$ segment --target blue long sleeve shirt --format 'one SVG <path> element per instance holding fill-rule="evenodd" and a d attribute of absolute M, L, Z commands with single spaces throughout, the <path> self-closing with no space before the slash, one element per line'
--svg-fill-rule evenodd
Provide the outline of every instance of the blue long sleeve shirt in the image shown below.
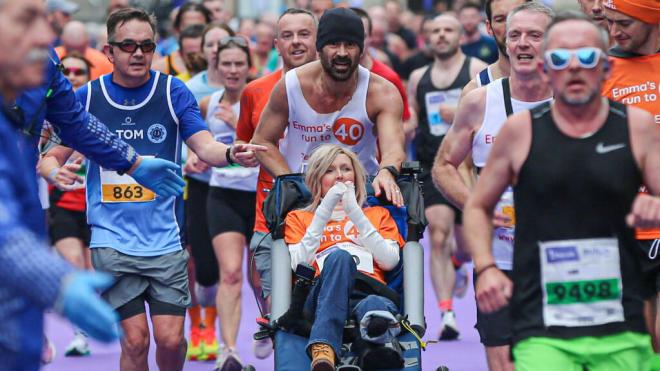
<path fill-rule="evenodd" d="M 51 252 L 46 243 L 43 225 L 44 215 L 38 200 L 35 168 L 28 163 L 20 147 L 23 140 L 18 130 L 20 123 L 12 123 L 0 98 L 3 110 L 0 114 L 0 319 L 0 370 L 38 370 L 42 343 L 43 321 L 43 310 L 53 305 L 59 294 L 61 280 L 74 269 L 61 258 Z"/>
<path fill-rule="evenodd" d="M 95 117 L 87 112 L 77 98 L 69 82 L 59 69 L 60 62 L 55 52 L 51 48 L 50 52 L 51 60 L 47 61 L 43 84 L 36 88 L 23 92 L 17 99 L 15 104 L 19 109 L 22 123 L 18 123 L 23 134 L 19 136 L 19 149 L 29 168 L 35 169 L 39 156 L 37 149 L 44 120 L 48 120 L 63 144 L 78 151 L 91 160 L 106 168 L 121 171 L 127 171 L 137 160 L 138 155 L 134 149 L 111 132 Z M 46 229 L 43 217 L 26 221 L 34 226 L 45 236 Z"/>
<path fill-rule="evenodd" d="M 29 131 L 29 138 L 26 145 L 30 149 L 27 153 L 34 156 L 31 161 L 36 164 L 39 155 L 35 149 L 38 142 L 44 120 L 49 120 L 63 144 L 80 152 L 93 161 L 108 169 L 126 171 L 135 163 L 138 155 L 132 147 L 124 142 L 111 132 L 97 119 L 85 110 L 82 103 L 78 101 L 69 82 L 59 69 L 60 62 L 54 50 L 50 49 L 51 60 L 47 62 L 44 82 L 40 87 L 29 90 L 17 98 L 16 105 L 22 110 L 24 117 L 23 131 Z"/>
<path fill-rule="evenodd" d="M 75 149 L 105 168 L 126 172 L 135 162 L 138 156 L 133 148 L 121 140 L 94 117 L 85 111 L 82 104 L 78 101 L 70 84 L 58 69 L 59 61 L 53 49 L 46 68 L 44 82 L 40 87 L 25 92 L 14 102 L 19 111 L 11 111 L 0 97 L 0 206 L 0 319 L 0 370 L 38 370 L 42 344 L 43 322 L 43 309 L 53 306 L 58 296 L 62 279 L 74 270 L 69 264 L 49 250 L 46 240 L 45 216 L 38 199 L 36 172 L 35 168 L 38 158 L 37 147 L 44 119 L 51 123 L 63 144 Z"/>

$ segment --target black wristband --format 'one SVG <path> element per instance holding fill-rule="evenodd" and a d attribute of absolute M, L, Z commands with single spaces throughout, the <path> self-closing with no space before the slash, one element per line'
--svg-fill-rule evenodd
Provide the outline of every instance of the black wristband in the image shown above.
<path fill-rule="evenodd" d="M 475 272 L 477 276 L 480 275 L 487 270 L 491 268 L 497 268 L 497 266 L 495 263 L 491 263 L 480 269 L 475 271 Z"/>
<path fill-rule="evenodd" d="M 232 146 L 228 146 L 225 154 L 226 160 L 229 166 L 235 164 L 233 160 L 231 158 L 231 152 Z"/>
<path fill-rule="evenodd" d="M 382 170 L 386 170 L 391 173 L 394 178 L 396 179 L 398 178 L 400 174 L 396 167 L 392 165 L 388 165 L 381 168 L 377 171 L 379 172 Z"/>

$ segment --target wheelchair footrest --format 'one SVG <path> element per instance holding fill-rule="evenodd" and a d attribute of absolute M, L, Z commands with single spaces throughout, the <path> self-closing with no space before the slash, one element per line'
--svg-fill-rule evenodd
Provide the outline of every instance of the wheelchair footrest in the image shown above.
<path fill-rule="evenodd" d="M 263 317 L 257 317 L 256 322 L 259 326 L 259 330 L 253 334 L 253 339 L 259 341 L 257 340 L 262 340 L 268 338 L 268 337 L 273 338 L 277 329 L 271 325 L 268 316 Z"/>

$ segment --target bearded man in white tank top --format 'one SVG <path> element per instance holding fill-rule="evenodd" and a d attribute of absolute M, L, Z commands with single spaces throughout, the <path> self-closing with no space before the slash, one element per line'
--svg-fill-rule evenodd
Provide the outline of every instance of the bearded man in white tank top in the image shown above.
<path fill-rule="evenodd" d="M 452 126 L 440 147 L 433 166 L 433 180 L 445 197 L 462 210 L 471 191 L 458 173 L 458 167 L 468 155 L 472 156 L 475 168 L 479 170 L 484 167 L 497 134 L 509 115 L 538 105 L 551 100 L 553 95 L 551 89 L 538 71 L 538 64 L 542 62 L 541 47 L 544 34 L 553 17 L 552 10 L 536 3 L 526 3 L 512 10 L 507 20 L 506 46 L 511 65 L 510 77 L 500 79 L 470 92 L 461 100 Z M 499 311 L 487 314 L 478 311 L 476 328 L 485 347 L 490 371 L 513 370 L 510 354 L 511 332 L 508 306 Z M 513 236 L 515 221 L 511 189 L 502 195 L 495 212 L 495 226 L 492 241 L 493 251 L 497 266 L 506 273 L 512 271 L 513 247 Z"/>
<path fill-rule="evenodd" d="M 316 47 L 321 59 L 289 71 L 275 86 L 251 142 L 261 143 L 269 149 L 257 157 L 261 163 L 273 176 L 304 171 L 309 154 L 318 146 L 328 143 L 343 145 L 355 152 L 369 175 L 375 176 L 373 186 L 377 197 L 383 194 L 396 206 L 403 206 L 403 200 L 395 179 L 405 158 L 401 95 L 393 84 L 381 77 L 373 74 L 358 64 L 364 49 L 364 30 L 362 22 L 358 15 L 349 9 L 338 8 L 326 11 L 319 21 Z"/>

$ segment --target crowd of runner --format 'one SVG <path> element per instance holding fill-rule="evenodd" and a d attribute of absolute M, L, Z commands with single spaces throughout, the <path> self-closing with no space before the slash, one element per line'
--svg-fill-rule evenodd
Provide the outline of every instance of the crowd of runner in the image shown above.
<path fill-rule="evenodd" d="M 47 338 L 22 348 L 11 334 L 51 306 L 74 323 L 65 356 L 94 356 L 88 337 L 110 341 L 121 334 L 120 370 L 146 370 L 151 336 L 160 370 L 182 370 L 185 362 L 215 361 L 215 370 L 232 371 L 245 367 L 240 357 L 250 351 L 263 360 L 274 352 L 271 337 L 253 341 L 251 349 L 237 343 L 243 300 L 258 300 L 259 316 L 268 316 L 272 298 L 271 236 L 261 207 L 278 175 L 311 172 L 305 180 L 314 197 L 311 205 L 287 218 L 286 237 L 293 263 L 310 264 L 317 272 L 308 352 L 313 370 L 333 370 L 342 349 L 330 324 L 359 312 L 367 342 L 382 339 L 388 328 L 397 327 L 397 306 L 387 298 L 352 308 L 337 293 L 350 288 L 356 265 L 336 253 L 320 253 L 334 245 L 358 244 L 371 263 L 356 269 L 384 284 L 383 273 L 397 265 L 402 241 L 381 209 L 365 208 L 361 174 L 368 176 L 375 194 L 399 207 L 405 204 L 396 181 L 404 161 L 420 162 L 430 274 L 436 305 L 441 327 L 427 329 L 426 337 L 451 342 L 470 329 L 458 327 L 452 301 L 474 284 L 478 332 L 491 371 L 534 370 L 648 370 L 660 349 L 660 154 L 660 6 L 656 0 L 577 0 L 571 12 L 549 2 L 518 0 L 440 1 L 410 10 L 397 0 L 362 8 L 349 1 L 296 0 L 278 14 L 265 13 L 254 19 L 234 17 L 224 0 L 187 1 L 169 8 L 168 20 L 155 19 L 152 10 L 131 6 L 130 1 L 110 0 L 103 32 L 75 19 L 79 6 L 68 0 L 0 1 L 0 48 L 25 43 L 25 54 L 15 59 L 0 56 L 1 132 L 7 132 L 0 164 L 3 188 L 0 199 L 0 280 L 18 283 L 44 270 L 44 290 L 35 293 L 11 283 L 0 288 L 0 312 L 18 318 L 0 325 L 0 370 L 32 369 L 53 361 L 55 349 Z M 42 267 L 22 264 L 17 251 L 46 238 L 62 260 L 45 253 Z M 16 166 L 38 169 L 40 191 L 33 176 L 3 179 Z M 2 30 L 29 13 L 23 36 Z M 364 307 L 392 313 L 378 320 L 362 322 Z M 34 206 L 38 194 L 47 216 L 47 236 Z M 240 296 L 244 279 L 250 282 L 255 298 Z M 44 79 L 30 80 L 28 75 L 47 65 Z M 11 166 L 14 146 L 26 160 Z M 29 194 L 10 202 L 13 186 Z"/>

